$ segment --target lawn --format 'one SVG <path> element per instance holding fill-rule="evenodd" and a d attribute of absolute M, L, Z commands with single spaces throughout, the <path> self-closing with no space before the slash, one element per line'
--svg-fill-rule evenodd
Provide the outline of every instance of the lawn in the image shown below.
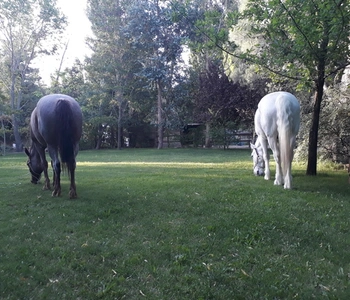
<path fill-rule="evenodd" d="M 345 170 L 338 170 L 320 164 L 318 177 L 305 176 L 305 165 L 299 162 L 293 165 L 293 190 L 287 190 L 252 174 L 252 164 L 249 150 L 164 149 L 131 149 L 125 150 L 81 151 L 78 156 L 77 177 L 78 200 L 68 200 L 69 182 L 65 175 L 62 184 L 62 197 L 52 198 L 50 191 L 43 191 L 40 185 L 31 184 L 24 154 L 13 154 L 0 157 L 0 299 L 239 299 L 350 299 L 350 187 Z"/>

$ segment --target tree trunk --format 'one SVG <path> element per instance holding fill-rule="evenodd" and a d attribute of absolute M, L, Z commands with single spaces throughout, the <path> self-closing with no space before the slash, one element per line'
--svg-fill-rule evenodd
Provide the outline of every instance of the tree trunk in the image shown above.
<path fill-rule="evenodd" d="M 350 183 L 350 155 L 348 158 L 348 169 L 349 181 L 349 185 Z"/>
<path fill-rule="evenodd" d="M 123 101 L 121 99 L 117 102 L 119 102 L 118 119 L 118 122 L 117 127 L 118 125 L 117 136 L 117 149 L 120 150 L 121 150 L 122 146 L 122 113 L 123 115 L 122 107 L 122 103 Z"/>
<path fill-rule="evenodd" d="M 211 146 L 210 130 L 210 123 L 208 122 L 206 122 L 205 135 L 205 148 L 210 148 Z"/>
<path fill-rule="evenodd" d="M 162 104 L 162 93 L 160 81 L 159 79 L 157 82 L 158 95 L 157 98 L 157 105 L 158 111 L 157 115 L 158 119 L 158 149 L 162 149 L 163 147 L 163 123 Z"/>
<path fill-rule="evenodd" d="M 109 144 L 111 149 L 117 148 L 116 147 L 116 141 L 117 143 L 116 134 L 116 127 L 115 129 L 113 122 L 110 126 L 110 139 Z"/>
<path fill-rule="evenodd" d="M 311 176 L 317 175 L 317 157 L 318 137 L 319 123 L 321 107 L 321 104 L 323 96 L 323 82 L 317 85 L 317 89 L 316 89 L 314 102 L 313 109 L 312 121 L 310 130 L 309 134 L 308 151 L 308 161 L 306 175 L 313 175 Z"/>
<path fill-rule="evenodd" d="M 98 126 L 98 130 L 96 138 L 95 146 L 95 150 L 99 150 L 100 149 L 102 144 L 103 130 L 102 124 L 99 124 Z"/>
<path fill-rule="evenodd" d="M 14 70 L 14 67 L 12 67 L 11 72 L 11 86 L 10 93 L 11 109 L 15 111 L 19 111 L 20 109 L 20 104 L 21 98 L 19 93 L 17 97 L 18 97 L 17 102 L 16 100 L 15 85 L 16 79 Z M 12 120 L 13 132 L 15 140 L 16 148 L 16 152 L 20 152 L 23 151 L 23 147 L 21 137 L 19 131 L 19 127 L 16 115 L 15 113 L 11 116 Z"/>
<path fill-rule="evenodd" d="M 328 24 L 324 22 L 324 36 L 320 44 L 318 57 L 317 72 L 316 88 L 313 109 L 312 121 L 309 135 L 308 154 L 308 163 L 307 168 L 306 175 L 317 175 L 317 156 L 318 138 L 319 122 L 320 118 L 321 104 L 323 96 L 325 80 L 325 75 L 327 55 L 330 29 Z"/>
<path fill-rule="evenodd" d="M 6 133 L 4 125 L 3 118 L 1 118 L 1 125 L 3 126 L 1 126 L 3 134 L 3 142 L 4 140 L 3 147 L 3 154 L 5 157 L 6 151 Z"/>
<path fill-rule="evenodd" d="M 19 127 L 17 119 L 15 114 L 13 114 L 12 117 L 12 123 L 14 136 L 15 140 L 16 148 L 16 152 L 22 152 L 23 150 L 23 146 L 21 137 L 19 131 Z"/>

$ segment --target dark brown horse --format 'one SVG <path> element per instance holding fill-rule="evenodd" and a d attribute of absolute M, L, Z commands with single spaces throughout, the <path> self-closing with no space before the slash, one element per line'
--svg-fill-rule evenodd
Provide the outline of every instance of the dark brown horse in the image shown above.
<path fill-rule="evenodd" d="M 78 151 L 78 146 L 82 131 L 82 113 L 78 102 L 70 96 L 59 94 L 54 94 L 45 96 L 39 100 L 36 107 L 31 114 L 30 128 L 32 144 L 29 151 L 26 147 L 25 152 L 29 158 L 27 163 L 32 177 L 31 183 L 37 184 L 43 171 L 44 172 L 45 182 L 43 189 L 50 189 L 50 181 L 48 175 L 48 164 L 45 153 L 46 147 L 51 159 L 51 163 L 53 170 L 53 183 L 54 189 L 51 196 L 60 196 L 61 192 L 60 178 L 61 170 L 61 162 L 67 168 L 70 179 L 70 189 L 69 194 L 70 198 L 77 198 L 75 179 L 76 157 Z"/>

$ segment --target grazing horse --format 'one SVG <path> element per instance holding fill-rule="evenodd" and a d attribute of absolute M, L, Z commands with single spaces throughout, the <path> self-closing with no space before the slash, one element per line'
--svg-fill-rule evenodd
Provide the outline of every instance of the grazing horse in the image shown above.
<path fill-rule="evenodd" d="M 274 184 L 279 185 L 284 184 L 284 189 L 291 189 L 291 167 L 294 153 L 293 153 L 296 143 L 296 137 L 298 133 L 300 124 L 300 106 L 299 102 L 295 96 L 289 93 L 280 91 L 268 94 L 262 98 L 258 105 L 258 108 L 255 114 L 255 131 L 258 137 L 255 144 L 251 144 L 255 175 L 265 175 L 264 180 L 270 180 L 269 156 L 267 148 L 267 143 L 272 150 L 276 165 L 276 174 Z"/>
<path fill-rule="evenodd" d="M 51 196 L 60 196 L 61 192 L 60 178 L 61 170 L 61 163 L 67 168 L 70 179 L 70 188 L 69 195 L 71 199 L 77 197 L 75 181 L 76 156 L 78 152 L 78 144 L 82 134 L 82 113 L 78 102 L 70 96 L 59 94 L 53 94 L 45 96 L 39 100 L 36 107 L 31 114 L 30 128 L 32 144 L 29 151 L 26 147 L 25 152 L 29 158 L 27 163 L 32 177 L 31 182 L 35 184 L 39 181 L 42 172 L 44 172 L 45 182 L 43 189 L 50 189 L 50 181 L 48 175 L 48 165 L 45 153 L 46 147 L 51 159 L 51 163 L 53 170 L 53 183 L 54 189 Z"/>

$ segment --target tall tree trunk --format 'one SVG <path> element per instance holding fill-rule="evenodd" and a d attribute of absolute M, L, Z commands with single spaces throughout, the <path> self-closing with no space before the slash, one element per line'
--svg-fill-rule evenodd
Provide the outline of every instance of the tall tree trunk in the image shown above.
<path fill-rule="evenodd" d="M 20 106 L 21 98 L 20 92 L 17 97 L 18 97 L 17 102 L 16 99 L 15 87 L 16 77 L 13 68 L 11 70 L 11 88 L 10 93 L 11 109 L 15 111 L 20 111 Z M 19 131 L 19 126 L 17 118 L 16 113 L 13 113 L 11 117 L 12 119 L 13 132 L 15 140 L 16 148 L 16 152 L 20 152 L 23 151 L 23 147 L 21 137 Z"/>
<path fill-rule="evenodd" d="M 6 151 L 6 131 L 4 126 L 3 117 L 1 117 L 1 125 L 3 126 L 1 126 L 3 134 L 3 142 L 4 140 L 3 147 L 3 154 L 5 157 Z"/>
<path fill-rule="evenodd" d="M 98 126 L 98 130 L 96 138 L 95 146 L 95 150 L 99 150 L 101 148 L 102 142 L 103 132 L 103 128 L 102 124 L 99 124 Z"/>
<path fill-rule="evenodd" d="M 158 80 L 157 83 L 157 88 L 158 92 L 157 99 L 157 105 L 158 111 L 157 115 L 158 119 L 158 149 L 162 149 L 163 147 L 163 123 L 162 104 L 162 93 L 160 80 Z"/>
<path fill-rule="evenodd" d="M 15 140 L 16 148 L 16 152 L 22 152 L 23 150 L 23 146 L 21 137 L 19 131 L 19 127 L 16 115 L 14 113 L 12 116 L 12 123 L 14 136 Z"/>
<path fill-rule="evenodd" d="M 310 130 L 309 134 L 308 151 L 308 161 L 306 175 L 313 175 L 311 176 L 317 175 L 317 156 L 318 138 L 319 124 L 321 107 L 322 97 L 323 99 L 324 78 L 317 83 L 316 93 L 315 91 L 313 108 L 312 121 Z"/>
<path fill-rule="evenodd" d="M 113 123 L 111 124 L 110 125 L 110 140 L 109 144 L 111 149 L 114 149 L 116 146 L 117 141 L 116 136 L 116 128 L 115 128 Z"/>
<path fill-rule="evenodd" d="M 317 158 L 318 136 L 320 115 L 322 98 L 323 98 L 325 79 L 326 61 L 328 48 L 330 27 L 328 23 L 324 23 L 324 36 L 320 44 L 318 57 L 317 72 L 316 88 L 313 109 L 312 121 L 309 135 L 308 154 L 308 163 L 307 168 L 306 175 L 317 175 Z"/>
<path fill-rule="evenodd" d="M 348 158 L 348 169 L 349 181 L 349 185 L 350 183 L 350 155 Z"/>
<path fill-rule="evenodd" d="M 54 83 L 53 86 L 54 89 L 57 89 L 58 85 L 58 83 L 61 71 L 65 56 L 66 52 L 68 48 L 69 43 L 69 39 L 68 39 L 65 45 L 65 46 L 60 62 L 58 70 L 56 72 L 56 78 Z"/>

